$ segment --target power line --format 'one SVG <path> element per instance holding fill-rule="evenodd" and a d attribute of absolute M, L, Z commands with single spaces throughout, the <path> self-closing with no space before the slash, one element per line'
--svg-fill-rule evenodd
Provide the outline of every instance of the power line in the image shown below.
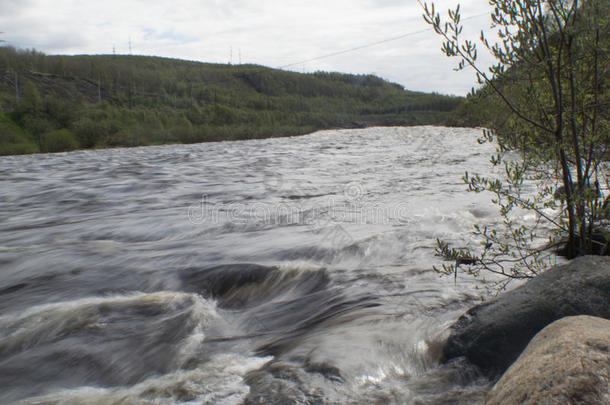
<path fill-rule="evenodd" d="M 406 37 L 430 31 L 432 30 L 432 27 L 389 38 L 355 47 L 327 54 L 301 61 L 284 65 L 278 67 L 278 69 L 284 69 L 291 66 L 299 65 L 303 65 L 309 62 L 322 59 L 347 53 L 362 49 L 405 38 Z M 233 75 L 232 77 L 215 80 L 204 83 L 207 86 L 228 82 L 234 79 Z M 487 15 L 490 13 L 487 12 L 478 14 L 461 19 L 463 21 L 472 19 Z M 230 65 L 232 65 L 233 48 L 231 45 L 230 50 L 230 54 L 231 60 Z M 263 71 L 267 69 L 265 66 L 254 69 L 254 71 L 258 70 Z M 239 53 L 240 61 L 241 66 L 241 48 Z"/>
<path fill-rule="evenodd" d="M 398 40 L 403 38 L 433 30 L 431 28 L 424 29 L 404 34 L 394 37 L 387 38 L 382 40 L 327 54 L 301 61 L 284 65 L 278 67 L 278 69 L 284 69 L 291 66 L 299 65 L 303 65 L 309 62 L 343 54 L 379 45 L 385 43 Z M 214 80 L 203 83 L 204 86 L 208 86 L 231 81 L 236 78 L 232 75 L 231 77 Z M 463 21 L 472 19 L 486 15 L 490 13 L 481 13 L 461 19 Z M 233 49 L 231 45 L 230 50 L 230 65 L 232 65 Z M 271 67 L 266 67 L 262 66 L 257 69 L 256 68 L 252 71 L 271 69 Z M 116 50 L 113 44 L 113 56 L 116 56 Z M 239 54 L 240 64 L 241 66 L 241 49 L 239 49 Z M 131 55 L 131 38 L 129 38 L 130 52 Z"/>
<path fill-rule="evenodd" d="M 427 28 L 421 30 L 412 32 L 370 43 L 358 46 L 351 48 L 330 53 L 297 62 L 279 66 L 279 69 L 284 69 L 292 66 L 304 64 L 310 62 L 344 54 L 367 48 L 402 39 L 410 36 L 419 34 L 433 30 L 431 28 Z M 462 19 L 463 21 L 483 16 L 489 14 L 488 12 L 475 15 Z"/>

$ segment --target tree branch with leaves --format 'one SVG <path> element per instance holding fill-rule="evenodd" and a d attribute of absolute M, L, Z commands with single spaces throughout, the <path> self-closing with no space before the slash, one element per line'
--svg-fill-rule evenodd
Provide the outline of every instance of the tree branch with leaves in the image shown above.
<path fill-rule="evenodd" d="M 526 278 L 534 276 L 545 267 L 552 256 L 549 251 L 565 238 L 561 252 L 569 258 L 587 254 L 606 252 L 607 238 L 601 237 L 607 217 L 608 174 L 607 153 L 609 144 L 608 107 L 608 54 L 610 5 L 602 0 L 491 0 L 491 27 L 498 39 L 492 40 L 481 31 L 480 44 L 495 58 L 495 63 L 486 70 L 479 65 L 477 43 L 463 37 L 460 6 L 448 11 L 447 19 L 443 20 L 433 5 L 423 4 L 423 18 L 443 40 L 441 50 L 446 56 L 459 59 L 456 70 L 473 69 L 478 83 L 482 88 L 471 93 L 470 98 L 495 95 L 498 110 L 507 109 L 510 117 L 494 122 L 494 129 L 484 131 L 482 141 L 497 141 L 497 152 L 492 158 L 492 165 L 505 168 L 502 180 L 468 173 L 463 177 L 469 190 L 475 192 L 487 191 L 494 194 L 493 202 L 499 206 L 504 230 L 501 234 L 478 225 L 474 232 L 481 240 L 481 247 L 475 251 L 451 248 L 444 242 L 438 241 L 437 254 L 456 263 L 443 266 L 443 272 L 457 274 L 460 257 L 468 257 L 476 265 L 467 267 L 472 274 L 479 275 L 482 269 L 511 278 Z M 515 209 L 533 211 L 539 220 L 532 226 L 516 223 L 513 213 Z M 542 246 L 533 246 L 541 222 L 552 229 L 548 242 Z M 534 195 L 524 195 L 523 185 L 532 181 L 538 186 Z M 521 159 L 506 161 L 504 152 L 517 149 Z M 556 200 L 559 189 L 561 195 L 559 208 Z"/>

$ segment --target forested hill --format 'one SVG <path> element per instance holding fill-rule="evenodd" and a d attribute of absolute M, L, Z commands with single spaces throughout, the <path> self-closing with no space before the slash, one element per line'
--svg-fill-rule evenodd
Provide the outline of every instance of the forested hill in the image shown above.
<path fill-rule="evenodd" d="M 255 65 L 231 65 L 211 64 L 155 57 L 106 55 L 94 56 L 52 56 L 34 51 L 24 51 L 2 46 L 0 53 L 0 154 L 58 151 L 85 148 L 245 139 L 302 134 L 325 128 L 389 125 L 444 124 L 450 113 L 461 102 L 461 98 L 406 91 L 400 86 L 371 75 L 355 75 L 321 72 L 306 74 L 277 70 Z"/>

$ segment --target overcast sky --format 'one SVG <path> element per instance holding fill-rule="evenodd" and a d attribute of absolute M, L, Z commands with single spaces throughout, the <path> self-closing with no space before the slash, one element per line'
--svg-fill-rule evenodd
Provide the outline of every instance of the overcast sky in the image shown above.
<path fill-rule="evenodd" d="M 456 73 L 451 69 L 458 63 L 441 55 L 439 38 L 430 30 L 421 17 L 422 11 L 416 0 L 181 0 L 175 2 L 151 0 L 0 0 L 0 31 L 4 32 L 1 38 L 11 45 L 20 48 L 34 48 L 49 54 L 111 54 L 115 48 L 117 54 L 128 54 L 131 39 L 131 53 L 141 55 L 153 55 L 217 63 L 253 63 L 273 67 L 281 67 L 302 72 L 322 70 L 367 74 L 372 73 L 413 90 L 463 95 L 476 83 L 472 71 Z M 443 11 L 461 2 L 462 17 L 478 16 L 466 21 L 465 34 L 476 40 L 481 29 L 489 28 L 489 15 L 479 15 L 490 10 L 486 0 L 439 0 L 434 3 Z M 317 57 L 401 36 L 411 34 L 400 39 L 325 58 L 307 61 Z"/>

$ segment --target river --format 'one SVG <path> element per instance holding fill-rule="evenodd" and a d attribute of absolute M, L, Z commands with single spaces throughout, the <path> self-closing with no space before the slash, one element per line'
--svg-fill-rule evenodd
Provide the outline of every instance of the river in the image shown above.
<path fill-rule="evenodd" d="M 86 151 L 0 158 L 0 402 L 31 404 L 141 404 L 292 404 L 401 404 L 480 403 L 489 383 L 463 362 L 439 363 L 439 347 L 448 327 L 468 307 L 481 300 L 484 285 L 467 277 L 442 278 L 432 270 L 436 237 L 462 247 L 474 243 L 469 233 L 476 222 L 494 223 L 498 215 L 488 195 L 467 193 L 461 178 L 466 170 L 487 173 L 493 145 L 478 145 L 481 130 L 431 127 L 326 130 L 306 136 L 260 140 Z"/>

